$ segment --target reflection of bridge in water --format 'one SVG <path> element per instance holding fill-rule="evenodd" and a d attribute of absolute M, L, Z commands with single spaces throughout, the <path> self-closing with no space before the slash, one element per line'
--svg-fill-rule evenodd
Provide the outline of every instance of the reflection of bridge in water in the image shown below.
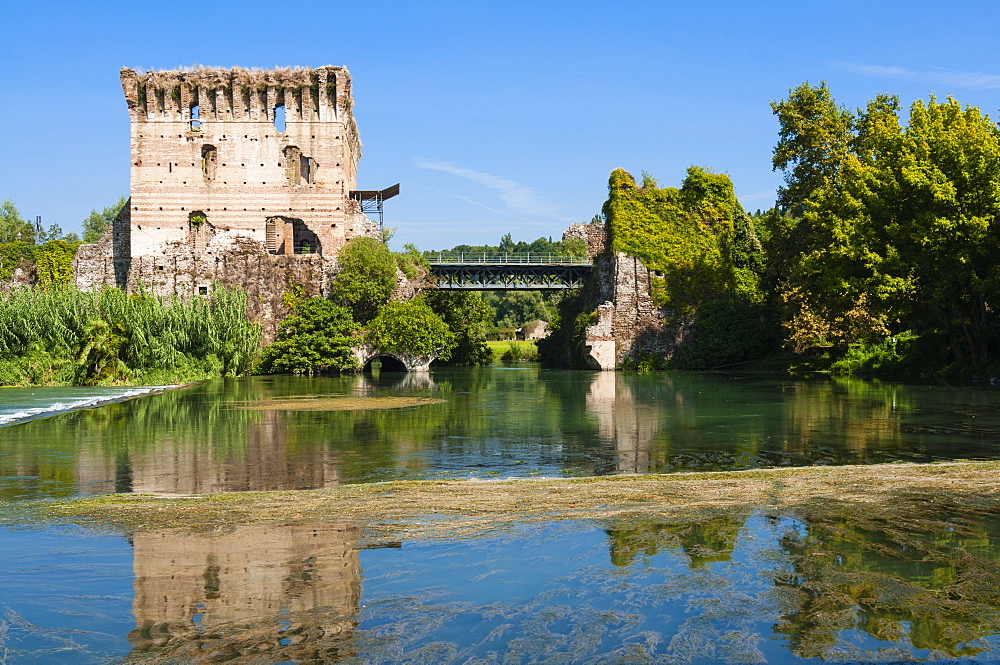
<path fill-rule="evenodd" d="M 582 287 L 592 269 L 592 263 L 587 257 L 544 254 L 499 254 L 442 252 L 429 258 L 430 274 L 437 288 L 451 290 L 553 290 Z"/>

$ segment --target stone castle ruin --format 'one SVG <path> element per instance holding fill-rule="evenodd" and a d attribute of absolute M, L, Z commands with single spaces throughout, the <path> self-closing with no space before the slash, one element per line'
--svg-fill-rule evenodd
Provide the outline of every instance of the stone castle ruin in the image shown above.
<path fill-rule="evenodd" d="M 313 296 L 323 292 L 336 265 L 336 254 L 351 237 L 380 237 L 378 225 L 361 212 L 367 192 L 356 191 L 356 171 L 362 148 L 352 110 L 351 78 L 345 67 L 314 68 L 261 70 L 204 68 L 140 73 L 128 68 L 121 69 L 121 82 L 130 117 L 131 133 L 130 199 L 107 236 L 97 244 L 80 248 L 76 260 L 77 285 L 85 289 L 105 284 L 134 289 L 142 285 L 158 295 L 205 295 L 214 281 L 247 289 L 256 319 L 273 322 L 281 294 L 294 282 Z"/>

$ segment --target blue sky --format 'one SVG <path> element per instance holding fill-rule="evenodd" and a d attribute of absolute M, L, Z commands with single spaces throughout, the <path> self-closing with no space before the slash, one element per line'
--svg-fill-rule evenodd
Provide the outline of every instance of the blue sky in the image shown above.
<path fill-rule="evenodd" d="M 746 209 L 769 208 L 782 177 L 769 164 L 778 126 L 768 105 L 800 82 L 826 80 L 840 103 L 854 109 L 879 92 L 898 93 L 905 106 L 917 98 L 951 95 L 996 117 L 1000 107 L 999 4 L 980 2 L 877 1 L 857 2 L 473 2 L 243 2 L 155 3 L 111 1 L 96 3 L 7 0 L 0 7 L 0 117 L 6 130 L 0 145 L 0 199 L 11 198 L 24 215 L 74 231 L 91 209 L 104 207 L 128 191 L 128 118 L 118 79 L 119 67 L 166 69 L 195 65 L 258 67 L 344 65 L 351 70 L 363 150 L 358 187 L 375 189 L 401 182 L 401 196 L 386 202 L 386 224 L 399 227 L 393 245 L 412 242 L 424 249 L 497 242 L 504 232 L 529 241 L 541 236 L 558 238 L 569 223 L 588 220 L 601 209 L 610 170 L 647 171 L 663 185 L 678 185 L 692 163 L 729 174 Z"/>

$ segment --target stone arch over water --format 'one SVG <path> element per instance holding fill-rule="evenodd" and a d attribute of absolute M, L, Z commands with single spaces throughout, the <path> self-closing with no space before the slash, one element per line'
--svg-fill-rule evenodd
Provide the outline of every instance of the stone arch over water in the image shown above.
<path fill-rule="evenodd" d="M 436 358 L 437 354 L 412 354 L 396 352 L 387 352 L 376 349 L 369 345 L 365 344 L 353 348 L 352 352 L 357 362 L 357 367 L 365 371 L 370 371 L 371 362 L 378 357 L 383 364 L 381 370 L 389 372 L 395 371 L 408 372 L 425 372 L 429 370 L 430 365 Z"/>
<path fill-rule="evenodd" d="M 374 360 L 381 362 L 381 372 L 407 372 L 409 369 L 403 360 L 394 355 L 388 354 L 375 354 L 364 363 L 363 371 L 371 371 Z"/>

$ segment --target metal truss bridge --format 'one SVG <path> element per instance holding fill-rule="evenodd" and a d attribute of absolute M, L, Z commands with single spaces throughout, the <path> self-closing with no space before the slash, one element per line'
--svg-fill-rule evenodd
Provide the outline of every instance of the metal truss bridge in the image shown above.
<path fill-rule="evenodd" d="M 428 256 L 431 276 L 438 288 L 449 290 L 552 290 L 582 287 L 592 269 L 592 262 L 586 257 L 573 257 L 533 254 L 500 254 L 496 255 L 465 253 L 440 253 L 436 256 Z"/>

